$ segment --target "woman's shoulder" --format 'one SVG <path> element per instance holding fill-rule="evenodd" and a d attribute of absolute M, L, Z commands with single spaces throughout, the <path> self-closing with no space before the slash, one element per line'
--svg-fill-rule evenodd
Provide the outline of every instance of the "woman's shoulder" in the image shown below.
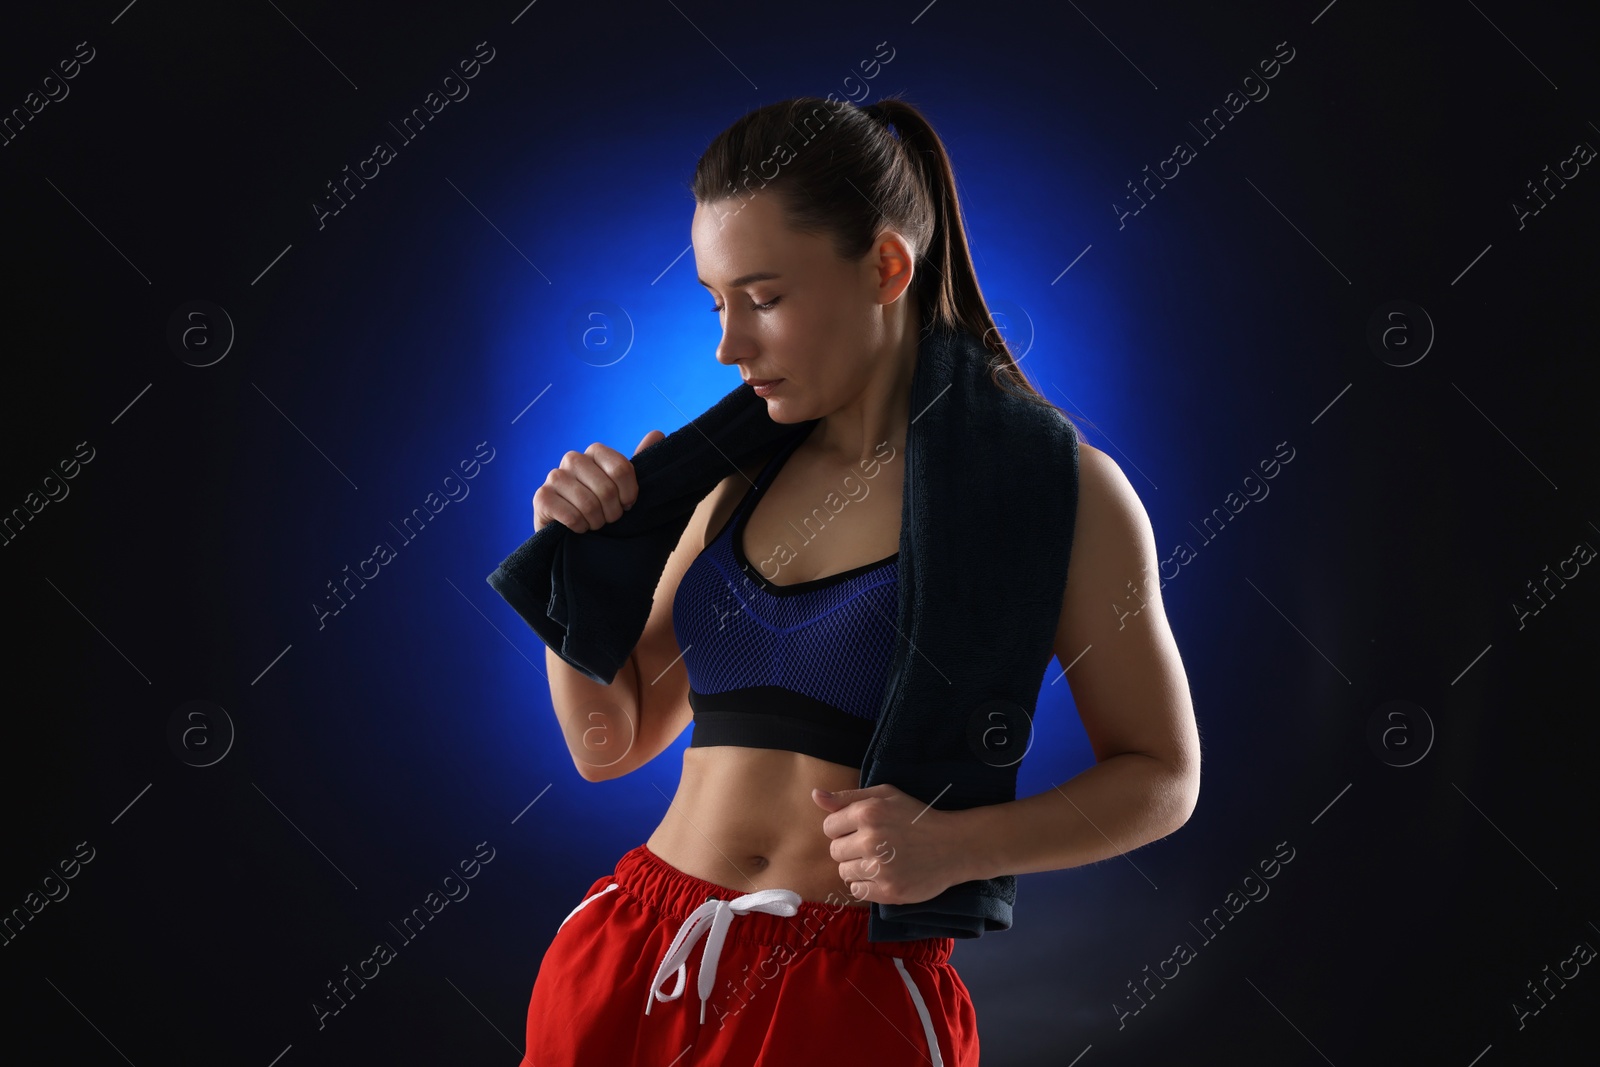
<path fill-rule="evenodd" d="M 1118 463 L 1102 450 L 1080 440 L 1079 445 L 1079 470 L 1074 540 L 1090 546 L 1103 545 L 1125 550 L 1134 545 L 1153 543 L 1151 526 L 1146 509 L 1130 481 Z M 1080 558 L 1076 550 L 1073 557 Z"/>
<path fill-rule="evenodd" d="M 722 530 L 739 504 L 753 489 L 759 474 L 773 455 L 768 449 L 740 467 L 731 471 L 713 487 L 697 508 L 691 527 L 698 529 L 698 550 L 705 550 L 715 533 Z"/>
<path fill-rule="evenodd" d="M 1078 444 L 1079 492 L 1080 503 L 1087 499 L 1104 505 L 1133 506 L 1143 511 L 1138 495 L 1122 468 L 1109 454 L 1081 440 Z"/>

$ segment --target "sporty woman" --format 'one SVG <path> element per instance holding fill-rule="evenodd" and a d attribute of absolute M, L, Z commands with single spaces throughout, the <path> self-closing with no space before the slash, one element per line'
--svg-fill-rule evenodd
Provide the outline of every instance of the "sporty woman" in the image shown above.
<path fill-rule="evenodd" d="M 1082 445 L 1076 522 L 1053 652 L 1064 667 L 1098 763 L 1059 787 L 1012 803 L 941 812 L 885 783 L 857 790 L 893 644 L 905 446 L 917 343 L 936 325 L 965 330 L 991 347 L 996 382 L 1040 400 L 1001 341 L 977 285 L 946 150 L 922 113 L 901 99 L 860 107 L 805 97 L 747 113 L 712 142 L 694 172 L 693 262 L 723 327 L 715 357 L 756 389 L 775 423 L 816 422 L 808 433 L 724 479 L 697 507 L 661 577 L 647 624 L 630 660 L 609 687 L 584 676 L 546 649 L 552 702 L 578 770 L 589 782 L 616 778 L 649 763 L 694 723 L 677 790 L 659 826 L 592 886 L 560 926 L 539 967 L 527 1018 L 527 1060 L 535 1067 L 626 1064 L 806 1067 L 841 1062 L 976 1067 L 979 1050 L 976 1008 L 950 960 L 953 938 L 869 942 L 868 905 L 924 901 L 965 880 L 1051 870 L 1104 860 L 1170 834 L 1187 820 L 1198 798 L 1199 743 L 1182 665 L 1164 616 L 1149 518 L 1119 468 L 1101 451 Z M 533 496 L 534 530 L 556 520 L 578 535 L 618 519 L 639 493 L 630 459 L 600 443 L 566 455 Z M 868 486 L 825 530 L 796 549 L 795 520 L 869 470 Z M 1017 493 L 1041 493 L 1022 464 L 994 476 L 1015 479 Z M 792 686 L 766 685 L 779 656 Z M 896 843 L 892 851 L 863 849 L 867 839 Z M 662 439 L 652 430 L 634 452 Z"/>

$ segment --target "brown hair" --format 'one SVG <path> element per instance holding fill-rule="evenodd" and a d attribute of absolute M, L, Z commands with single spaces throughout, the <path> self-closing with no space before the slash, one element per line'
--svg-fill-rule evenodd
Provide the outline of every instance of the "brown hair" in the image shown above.
<path fill-rule="evenodd" d="M 1054 407 L 1023 374 L 984 301 L 970 254 L 950 162 L 943 143 L 921 111 L 903 99 L 887 97 L 867 106 L 804 95 L 767 105 L 745 114 L 715 138 L 696 164 L 691 190 L 697 204 L 709 204 L 771 188 L 780 198 L 788 226 L 797 232 L 831 237 L 839 257 L 855 261 L 866 254 L 885 227 L 905 234 L 916 256 L 913 286 L 921 318 L 918 330 L 923 337 L 936 329 L 964 331 L 981 340 L 991 353 L 990 370 L 994 384 L 1020 397 Z"/>

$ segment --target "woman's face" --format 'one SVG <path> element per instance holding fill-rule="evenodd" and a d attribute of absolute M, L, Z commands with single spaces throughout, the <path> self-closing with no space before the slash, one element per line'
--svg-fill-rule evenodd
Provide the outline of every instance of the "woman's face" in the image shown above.
<path fill-rule="evenodd" d="M 697 274 L 716 308 L 724 333 L 715 353 L 720 363 L 738 365 L 743 379 L 782 379 L 766 399 L 769 416 L 776 422 L 795 423 L 829 415 L 857 399 L 877 373 L 894 370 L 880 364 L 894 358 L 891 313 L 902 309 L 889 307 L 908 288 L 911 275 L 908 250 L 897 234 L 886 233 L 858 263 L 838 258 L 828 237 L 795 233 L 784 224 L 778 194 L 762 192 L 744 201 L 734 198 L 697 205 L 691 227 Z"/>

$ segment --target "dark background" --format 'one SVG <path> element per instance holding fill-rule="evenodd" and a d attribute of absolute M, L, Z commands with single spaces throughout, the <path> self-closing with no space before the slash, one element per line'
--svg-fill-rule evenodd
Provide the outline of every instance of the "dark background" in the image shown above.
<path fill-rule="evenodd" d="M 661 820 L 689 734 L 641 772 L 601 785 L 579 779 L 550 710 L 541 644 L 483 579 L 531 531 L 529 498 L 564 451 L 675 429 L 739 383 L 712 355 L 718 328 L 693 274 L 687 183 L 704 145 L 746 110 L 790 95 L 905 96 L 928 112 L 952 153 L 983 289 L 1033 381 L 1121 465 L 1148 509 L 1162 556 L 1192 546 L 1162 592 L 1186 666 L 1205 748 L 1201 803 L 1180 832 L 1120 859 L 1021 878 L 1014 929 L 958 944 L 954 961 L 975 997 L 986 1065 L 1535 1063 L 1592 1054 L 1600 978 L 1588 965 L 1518 1025 L 1527 985 L 1600 938 L 1593 846 L 1597 565 L 1570 563 L 1538 612 L 1527 585 L 1600 540 L 1594 459 L 1597 164 L 1588 164 L 1518 225 L 1527 183 L 1600 138 L 1593 22 L 1566 4 L 1096 4 L 710 5 L 173 3 L 115 0 L 14 17 L 0 38 L 0 107 L 9 115 L 86 41 L 94 57 L 0 149 L 6 229 L 3 515 L 61 496 L 7 531 L 0 553 L 7 633 L 1 974 L 7 1063 L 516 1063 L 540 954 L 587 887 Z M 1045 686 L 1019 796 L 1063 782 L 1093 760 L 1064 685 Z M 1210 144 L 1191 129 L 1282 42 L 1295 56 Z M 391 129 L 482 42 L 494 56 L 412 143 Z M 1195 929 L 1281 842 L 1295 858 L 1210 942 Z M 312 1002 L 384 939 L 398 957 L 320 1028 Z M 475 852 L 492 858 L 412 943 L 392 927 Z M 320 229 L 313 205 L 381 139 L 397 156 Z M 1181 139 L 1197 156 L 1135 216 L 1112 207 Z M 336 616 L 312 607 L 381 540 L 398 553 Z M 1295 457 L 1218 533 L 1201 525 L 1285 441 Z M 1142 1009 L 1129 988 L 1187 940 L 1197 956 Z M 447 485 L 458 495 L 408 544 L 393 526 Z M 871 81 L 847 80 L 883 41 L 895 54 Z M 491 459 L 470 482 L 445 482 L 482 442 Z M 49 880 L 84 842 L 75 878 Z"/>

